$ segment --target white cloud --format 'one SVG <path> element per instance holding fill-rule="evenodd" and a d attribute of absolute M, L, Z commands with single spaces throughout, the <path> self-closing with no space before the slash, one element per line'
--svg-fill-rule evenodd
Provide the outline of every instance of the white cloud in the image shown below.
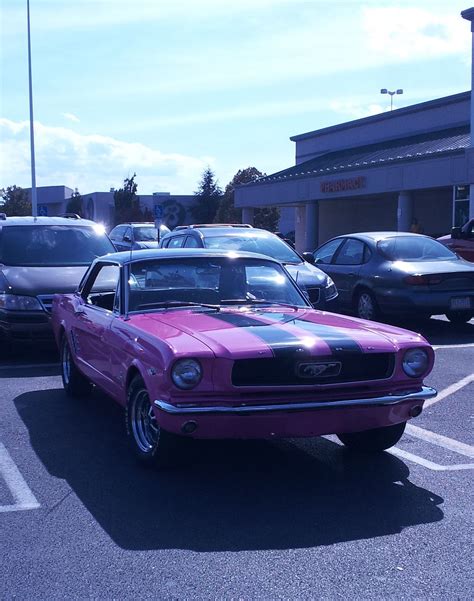
<path fill-rule="evenodd" d="M 363 26 L 366 36 L 368 48 L 376 53 L 379 61 L 412 61 L 432 58 L 448 55 L 458 54 L 469 56 L 470 52 L 471 36 L 466 22 L 455 10 L 443 11 L 409 7 L 377 7 L 377 8 L 363 8 Z M 449 2 L 445 5 L 449 9 Z"/>
<path fill-rule="evenodd" d="M 210 157 L 195 157 L 178 154 L 167 154 L 140 143 L 131 143 L 100 135 L 83 135 L 66 128 L 47 126 L 35 121 L 35 148 L 37 185 L 65 185 L 72 188 L 77 188 L 83 193 L 98 191 L 107 191 L 112 187 L 120 187 L 124 178 L 137 172 L 138 193 L 149 194 L 155 191 L 167 191 L 177 194 L 188 194 L 193 192 L 204 168 L 209 164 L 213 166 L 214 160 Z M 31 186 L 29 135 L 29 123 L 0 119 L 0 188 L 15 184 L 24 187 Z"/>
<path fill-rule="evenodd" d="M 80 119 L 75 115 L 71 113 L 66 113 L 61 113 L 61 115 L 67 120 L 74 122 L 80 122 Z"/>
<path fill-rule="evenodd" d="M 358 119 L 390 111 L 390 105 L 384 106 L 374 103 L 370 104 L 361 102 L 348 101 L 342 100 L 336 100 L 329 103 L 329 108 L 333 111 L 349 119 Z M 394 109 L 399 107 L 394 107 Z"/>

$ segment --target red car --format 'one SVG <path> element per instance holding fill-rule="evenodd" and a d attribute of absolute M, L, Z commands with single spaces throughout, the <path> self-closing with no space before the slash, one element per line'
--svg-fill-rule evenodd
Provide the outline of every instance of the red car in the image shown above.
<path fill-rule="evenodd" d="M 439 241 L 468 261 L 474 262 L 474 219 L 470 219 L 463 227 L 453 227 L 450 235 L 448 235 L 438 238 Z"/>
<path fill-rule="evenodd" d="M 128 437 L 134 453 L 145 463 L 167 463 L 181 438 L 252 438 L 305 437 L 336 433 L 346 446 L 371 451 L 383 450 L 399 442 L 408 419 L 420 415 L 424 401 L 437 393 L 422 383 L 433 367 L 434 352 L 421 335 L 382 324 L 314 310 L 283 266 L 277 260 L 251 253 L 229 253 L 200 249 L 177 250 L 146 250 L 111 254 L 94 261 L 75 294 L 57 295 L 53 302 L 53 328 L 61 353 L 62 380 L 67 394 L 75 397 L 87 394 L 92 382 L 124 406 Z"/>

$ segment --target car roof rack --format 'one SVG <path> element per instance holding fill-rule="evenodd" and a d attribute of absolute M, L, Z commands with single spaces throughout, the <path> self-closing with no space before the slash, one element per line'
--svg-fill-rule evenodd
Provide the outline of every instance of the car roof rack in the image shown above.
<path fill-rule="evenodd" d="M 58 215 L 61 217 L 71 219 L 81 219 L 81 216 L 75 213 L 63 213 L 65 214 Z"/>

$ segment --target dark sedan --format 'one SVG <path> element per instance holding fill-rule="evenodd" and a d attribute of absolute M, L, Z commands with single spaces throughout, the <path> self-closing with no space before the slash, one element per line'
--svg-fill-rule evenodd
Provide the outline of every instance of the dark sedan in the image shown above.
<path fill-rule="evenodd" d="M 466 261 L 432 238 L 417 234 L 393 232 L 371 232 L 343 235 L 329 241 L 313 252 L 315 264 L 333 278 L 339 292 L 337 302 L 341 309 L 353 311 L 361 318 L 378 319 L 385 315 L 428 317 L 437 314 L 444 314 L 454 323 L 465 323 L 474 316 L 474 268 L 471 262 Z"/>

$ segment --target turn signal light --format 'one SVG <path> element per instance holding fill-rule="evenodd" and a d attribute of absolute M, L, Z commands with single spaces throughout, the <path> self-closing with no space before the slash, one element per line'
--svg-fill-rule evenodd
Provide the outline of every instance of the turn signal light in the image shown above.
<path fill-rule="evenodd" d="M 443 278 L 437 275 L 421 275 L 411 275 L 404 278 L 404 282 L 409 285 L 418 286 L 435 285 L 441 283 Z"/>

